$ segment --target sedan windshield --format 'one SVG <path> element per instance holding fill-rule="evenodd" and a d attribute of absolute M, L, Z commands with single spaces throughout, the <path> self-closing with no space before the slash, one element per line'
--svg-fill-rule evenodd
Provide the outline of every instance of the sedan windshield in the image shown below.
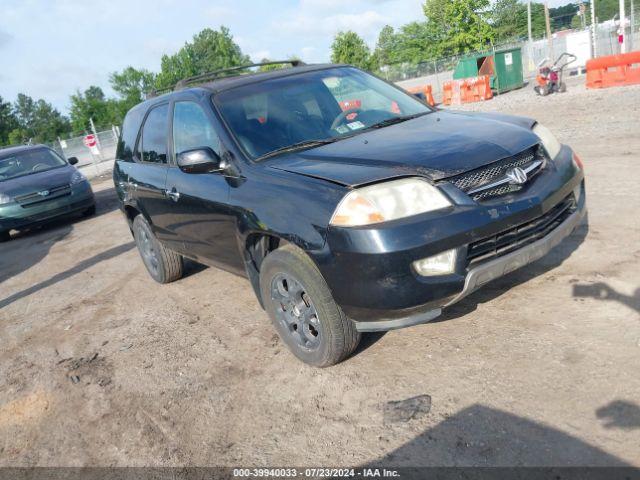
<path fill-rule="evenodd" d="M 374 128 L 380 128 L 434 111 L 415 98 L 372 76 L 352 67 L 339 67 L 283 77 L 234 88 L 216 95 L 215 101 L 227 124 L 247 154 L 254 159 L 300 149 L 310 148 L 334 141 Z"/>
<path fill-rule="evenodd" d="M 30 150 L 17 153 L 2 157 L 0 157 L 0 181 L 4 181 L 10 179 L 41 172 L 66 165 L 66 162 L 54 152 L 46 148 Z"/>

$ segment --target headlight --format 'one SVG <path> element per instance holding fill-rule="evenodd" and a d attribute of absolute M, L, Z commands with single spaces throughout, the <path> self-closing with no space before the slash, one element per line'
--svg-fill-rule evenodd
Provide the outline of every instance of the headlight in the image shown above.
<path fill-rule="evenodd" d="M 5 194 L 1 193 L 0 194 L 0 205 L 8 204 L 13 202 L 13 199 L 9 196 Z"/>
<path fill-rule="evenodd" d="M 532 129 L 533 133 L 537 135 L 540 139 L 544 147 L 549 155 L 552 160 L 557 156 L 560 151 L 561 147 L 560 143 L 554 135 L 548 128 L 544 126 L 537 122 Z"/>
<path fill-rule="evenodd" d="M 405 178 L 407 179 L 396 180 L 361 188 L 348 193 L 342 200 L 336 209 L 330 223 L 336 226 L 359 226 L 373 224 L 397 219 L 446 208 L 452 205 L 440 190 L 419 178 Z"/>
<path fill-rule="evenodd" d="M 78 171 L 74 172 L 71 178 L 71 185 L 75 185 L 88 180 L 86 178 L 81 172 Z"/>

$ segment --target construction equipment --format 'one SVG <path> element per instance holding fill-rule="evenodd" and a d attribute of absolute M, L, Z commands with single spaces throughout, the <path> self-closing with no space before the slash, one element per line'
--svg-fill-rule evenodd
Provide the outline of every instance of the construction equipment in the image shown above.
<path fill-rule="evenodd" d="M 566 83 L 563 82 L 564 70 L 567 66 L 577 60 L 576 56 L 567 52 L 563 52 L 552 65 L 548 65 L 548 58 L 543 59 L 538 65 L 539 69 L 539 73 L 536 78 L 537 85 L 533 89 L 538 95 L 543 96 L 553 93 L 562 93 L 566 92 Z"/>

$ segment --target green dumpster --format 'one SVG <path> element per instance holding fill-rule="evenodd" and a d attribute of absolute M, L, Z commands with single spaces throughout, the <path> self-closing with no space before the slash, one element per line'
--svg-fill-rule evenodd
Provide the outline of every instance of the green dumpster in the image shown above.
<path fill-rule="evenodd" d="M 500 93 L 519 88 L 524 86 L 521 48 L 513 48 L 493 52 L 489 52 L 467 56 L 460 59 L 454 71 L 453 79 L 460 79 L 485 75 L 490 75 L 490 85 L 493 91 Z"/>

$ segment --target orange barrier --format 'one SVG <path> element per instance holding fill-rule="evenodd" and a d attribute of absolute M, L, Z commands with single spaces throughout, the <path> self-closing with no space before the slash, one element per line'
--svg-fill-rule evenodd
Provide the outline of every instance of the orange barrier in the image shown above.
<path fill-rule="evenodd" d="M 410 93 L 414 95 L 420 95 L 424 96 L 424 101 L 430 105 L 435 107 L 435 103 L 432 92 L 432 86 L 429 84 L 424 84 L 426 85 L 411 88 L 406 90 Z"/>
<path fill-rule="evenodd" d="M 493 93 L 490 87 L 490 75 L 483 75 L 485 76 L 473 77 L 464 79 L 448 81 L 443 84 L 443 104 L 448 105 L 459 105 L 463 103 L 468 103 L 488 100 L 493 98 Z"/>
<path fill-rule="evenodd" d="M 587 75 L 587 88 L 603 88 L 635 84 L 640 84 L 640 51 L 631 52 L 631 53 L 599 57 L 594 59 L 588 60 L 586 65 Z"/>
<path fill-rule="evenodd" d="M 356 109 L 361 108 L 362 104 L 361 100 L 357 99 L 352 99 L 354 100 L 346 100 L 339 102 L 340 108 L 344 111 L 352 109 Z"/>

